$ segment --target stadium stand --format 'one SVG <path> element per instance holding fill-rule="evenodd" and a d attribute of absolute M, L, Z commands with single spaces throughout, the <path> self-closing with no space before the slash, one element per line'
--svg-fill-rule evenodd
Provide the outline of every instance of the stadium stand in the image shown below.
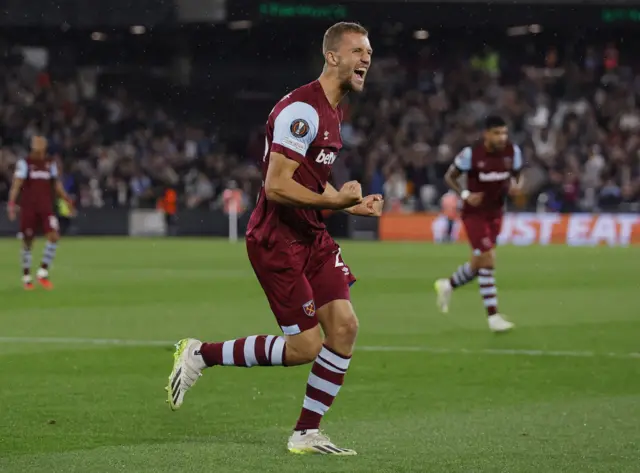
<path fill-rule="evenodd" d="M 489 39 L 474 50 L 468 41 L 446 41 L 450 32 L 436 40 L 417 43 L 400 55 L 392 45 L 377 52 L 363 97 L 350 97 L 343 129 L 344 151 L 333 173 L 336 184 L 358 178 L 370 191 L 384 193 L 389 207 L 408 211 L 434 208 L 445 189 L 442 176 L 457 151 L 477 137 L 477 124 L 488 112 L 499 112 L 509 120 L 513 140 L 522 147 L 527 165 L 527 195 L 514 206 L 532 209 L 539 205 L 557 211 L 638 210 L 640 206 L 640 82 L 633 56 L 616 44 L 600 38 L 591 43 L 563 43 L 548 37 L 513 43 Z M 29 136 L 39 131 L 46 133 L 63 168 L 65 186 L 82 207 L 123 206 L 152 207 L 168 186 L 177 190 L 180 206 L 205 207 L 220 205 L 222 194 L 232 180 L 238 183 L 250 205 L 261 182 L 256 164 L 263 152 L 263 119 L 275 100 L 301 80 L 312 80 L 319 66 L 311 59 L 317 51 L 300 52 L 296 64 L 306 64 L 292 80 L 292 65 L 284 65 L 282 58 L 260 56 L 260 50 L 249 62 L 237 60 L 211 78 L 218 65 L 196 49 L 192 75 L 181 79 L 150 73 L 142 79 L 131 71 L 132 57 L 119 63 L 130 65 L 126 73 L 98 72 L 100 68 L 40 68 L 25 52 L 6 54 L 0 70 L 0 137 L 0 199 L 6 200 L 11 173 L 16 160 L 25 154 Z M 255 70 L 269 70 L 260 77 L 255 77 Z"/>

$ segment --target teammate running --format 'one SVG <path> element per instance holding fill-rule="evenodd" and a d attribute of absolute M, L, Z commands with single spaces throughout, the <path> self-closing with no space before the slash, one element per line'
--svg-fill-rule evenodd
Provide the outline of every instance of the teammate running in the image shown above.
<path fill-rule="evenodd" d="M 497 116 L 489 116 L 485 123 L 483 140 L 472 147 L 466 147 L 460 152 L 447 172 L 445 178 L 447 183 L 463 200 L 462 219 L 472 251 L 471 259 L 459 267 L 450 278 L 436 281 L 437 303 L 442 312 L 448 312 L 452 292 L 477 278 L 487 315 L 490 331 L 503 332 L 513 329 L 514 325 L 498 313 L 498 300 L 494 273 L 495 263 L 495 245 L 501 229 L 505 199 L 508 194 L 516 194 L 521 186 L 520 172 L 522 168 L 522 154 L 520 148 L 508 141 L 508 130 L 504 120 Z M 457 180 L 464 173 L 467 177 L 467 188 L 463 188 Z"/>

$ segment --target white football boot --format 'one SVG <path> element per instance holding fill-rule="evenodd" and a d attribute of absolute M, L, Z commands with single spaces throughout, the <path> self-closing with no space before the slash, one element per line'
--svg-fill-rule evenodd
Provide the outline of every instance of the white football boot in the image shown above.
<path fill-rule="evenodd" d="M 340 448 L 333 444 L 327 436 L 317 429 L 311 430 L 295 431 L 289 439 L 287 448 L 289 452 L 296 454 L 316 454 L 329 455 L 352 456 L 358 454 L 353 450 Z"/>
<path fill-rule="evenodd" d="M 449 309 L 449 306 L 453 290 L 449 279 L 440 279 L 435 282 L 434 286 L 437 296 L 437 305 L 439 309 L 442 313 L 448 313 Z"/>
<path fill-rule="evenodd" d="M 488 324 L 491 331 L 498 333 L 507 332 L 514 328 L 515 326 L 514 324 L 508 321 L 500 314 L 496 314 L 488 317 Z"/>
<path fill-rule="evenodd" d="M 169 403 L 172 410 L 177 410 L 182 405 L 185 393 L 193 386 L 202 374 L 202 371 L 206 366 L 200 355 L 195 353 L 200 349 L 202 342 L 195 339 L 182 339 L 176 345 L 173 368 L 168 379 L 169 381 L 166 390 L 168 394 L 167 402 Z"/>

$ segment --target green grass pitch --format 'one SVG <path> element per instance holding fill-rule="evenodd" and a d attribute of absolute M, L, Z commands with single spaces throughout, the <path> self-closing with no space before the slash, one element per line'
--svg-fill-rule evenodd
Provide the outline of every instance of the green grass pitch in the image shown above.
<path fill-rule="evenodd" d="M 499 247 L 497 278 L 501 310 L 517 324 L 516 332 L 500 336 L 489 333 L 476 283 L 457 291 L 448 316 L 436 312 L 432 283 L 435 278 L 448 275 L 469 255 L 465 246 L 343 242 L 343 256 L 359 280 L 351 293 L 361 324 L 359 344 L 343 389 L 323 425 L 336 442 L 358 450 L 358 457 L 348 458 L 290 456 L 285 452 L 286 441 L 300 408 L 309 368 L 216 368 L 206 371 L 179 411 L 172 413 L 166 404 L 164 386 L 172 364 L 172 346 L 162 343 L 188 336 L 216 340 L 279 332 L 247 260 L 243 244 L 201 239 L 63 239 L 52 274 L 56 290 L 25 292 L 21 288 L 18 241 L 0 240 L 0 473 L 186 472 L 388 472 L 533 473 L 640 472 L 640 248 Z M 129 346 L 95 343 L 89 339 L 150 341 Z M 42 239 L 34 252 L 34 263 L 40 259 Z"/>

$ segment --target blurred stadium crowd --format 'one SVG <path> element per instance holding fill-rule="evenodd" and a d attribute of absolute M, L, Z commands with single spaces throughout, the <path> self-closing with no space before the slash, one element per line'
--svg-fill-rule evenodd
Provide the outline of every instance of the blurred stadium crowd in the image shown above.
<path fill-rule="evenodd" d="M 333 169 L 336 186 L 350 179 L 362 180 L 367 191 L 384 193 L 389 208 L 408 211 L 435 208 L 444 191 L 443 174 L 458 151 L 478 137 L 478 124 L 489 112 L 499 112 L 509 121 L 513 141 L 521 146 L 526 160 L 526 195 L 512 204 L 524 208 L 543 207 L 557 211 L 640 210 L 640 75 L 632 56 L 611 43 L 594 44 L 571 50 L 553 47 L 532 47 L 523 52 L 487 46 L 478 51 L 433 49 L 428 42 L 411 57 L 375 56 L 363 97 L 350 97 L 342 130 L 345 149 Z M 238 150 L 222 142 L 214 126 L 192 125 L 181 119 L 189 110 L 175 117 L 161 102 L 144 101 L 125 86 L 102 90 L 96 85 L 96 78 L 86 74 L 58 75 L 15 58 L 0 67 L 0 200 L 6 200 L 15 161 L 27 153 L 25 145 L 32 134 L 44 132 L 64 172 L 64 185 L 81 206 L 153 206 L 166 187 L 177 189 L 180 205 L 191 207 L 219 205 L 224 189 L 237 186 L 243 190 L 247 204 L 253 202 L 261 181 L 257 165 L 264 151 L 264 116 L 246 128 L 245 146 Z"/>

